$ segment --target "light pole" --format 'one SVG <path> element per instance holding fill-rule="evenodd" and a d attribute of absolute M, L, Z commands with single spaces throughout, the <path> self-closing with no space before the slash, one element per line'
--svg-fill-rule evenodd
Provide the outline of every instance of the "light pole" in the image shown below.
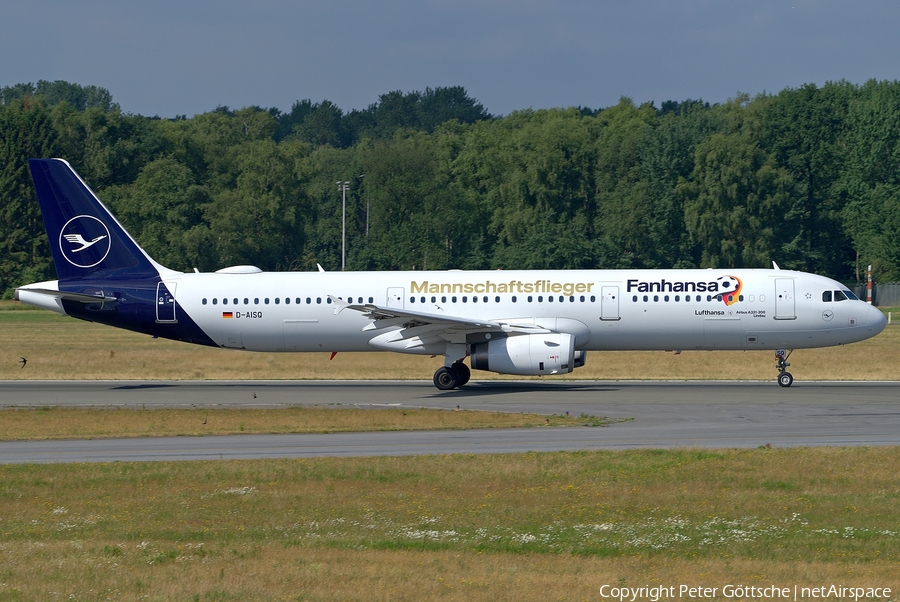
<path fill-rule="evenodd" d="M 341 269 L 343 272 L 345 268 L 346 248 L 346 229 L 345 225 L 346 221 L 346 193 L 349 188 L 349 182 L 347 181 L 343 182 L 337 181 L 338 188 L 342 193 L 342 258 Z"/>

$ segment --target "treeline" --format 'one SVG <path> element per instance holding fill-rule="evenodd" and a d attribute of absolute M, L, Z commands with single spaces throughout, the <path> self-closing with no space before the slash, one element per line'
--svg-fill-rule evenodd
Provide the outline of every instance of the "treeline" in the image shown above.
<path fill-rule="evenodd" d="M 461 87 L 386 94 L 365 110 L 345 113 L 330 102 L 297 101 L 289 113 L 257 107 L 234 110 L 224 107 L 190 118 L 163 119 L 123 113 L 106 90 L 57 81 L 0 88 L 0 290 L 8 296 L 16 285 L 54 277 L 46 237 L 27 168 L 27 157 L 65 157 L 156 260 L 174 269 L 207 271 L 234 264 L 254 264 L 269 270 L 340 269 L 341 256 L 341 197 L 336 182 L 347 181 L 347 266 L 348 270 L 557 268 L 769 267 L 774 259 L 781 267 L 817 272 L 849 282 L 865 276 L 865 265 L 872 263 L 879 281 L 900 280 L 900 83 L 871 81 L 863 85 L 840 82 L 803 87 L 711 105 L 696 101 L 636 105 L 627 99 L 602 110 L 582 108 L 515 112 L 505 117 L 493 117 Z"/>

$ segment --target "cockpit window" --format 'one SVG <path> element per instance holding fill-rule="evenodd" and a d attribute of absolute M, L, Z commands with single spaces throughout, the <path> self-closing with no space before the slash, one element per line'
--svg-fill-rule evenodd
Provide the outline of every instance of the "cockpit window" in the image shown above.
<path fill-rule="evenodd" d="M 830 291 L 824 291 L 822 294 L 822 301 L 825 302 L 832 302 L 832 291 L 828 290 Z"/>
<path fill-rule="evenodd" d="M 835 291 L 834 292 L 834 301 L 837 302 L 845 300 L 847 300 L 847 297 L 845 293 L 839 290 Z"/>
<path fill-rule="evenodd" d="M 849 290 L 843 290 L 841 291 L 845 294 L 848 299 L 855 300 L 859 300 L 857 296 Z"/>

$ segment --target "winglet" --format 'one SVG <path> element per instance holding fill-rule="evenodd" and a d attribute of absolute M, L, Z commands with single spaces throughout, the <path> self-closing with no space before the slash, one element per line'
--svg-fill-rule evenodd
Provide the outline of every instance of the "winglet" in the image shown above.
<path fill-rule="evenodd" d="M 335 306 L 334 309 L 334 315 L 337 315 L 346 308 L 352 305 L 332 295 L 327 295 L 327 296 Z"/>

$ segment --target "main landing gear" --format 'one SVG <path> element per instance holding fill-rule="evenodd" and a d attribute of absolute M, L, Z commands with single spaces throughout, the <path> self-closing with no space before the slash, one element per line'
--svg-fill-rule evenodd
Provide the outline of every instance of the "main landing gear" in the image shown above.
<path fill-rule="evenodd" d="M 469 367 L 460 361 L 454 363 L 449 367 L 444 366 L 438 369 L 435 373 L 433 379 L 434 385 L 441 390 L 450 390 L 464 385 L 469 381 L 471 373 Z"/>
<path fill-rule="evenodd" d="M 791 364 L 787 362 L 787 360 L 793 350 L 778 349 L 775 354 L 777 362 L 776 367 L 780 372 L 777 380 L 779 385 L 783 387 L 789 387 L 793 382 L 793 376 L 785 370 Z"/>

